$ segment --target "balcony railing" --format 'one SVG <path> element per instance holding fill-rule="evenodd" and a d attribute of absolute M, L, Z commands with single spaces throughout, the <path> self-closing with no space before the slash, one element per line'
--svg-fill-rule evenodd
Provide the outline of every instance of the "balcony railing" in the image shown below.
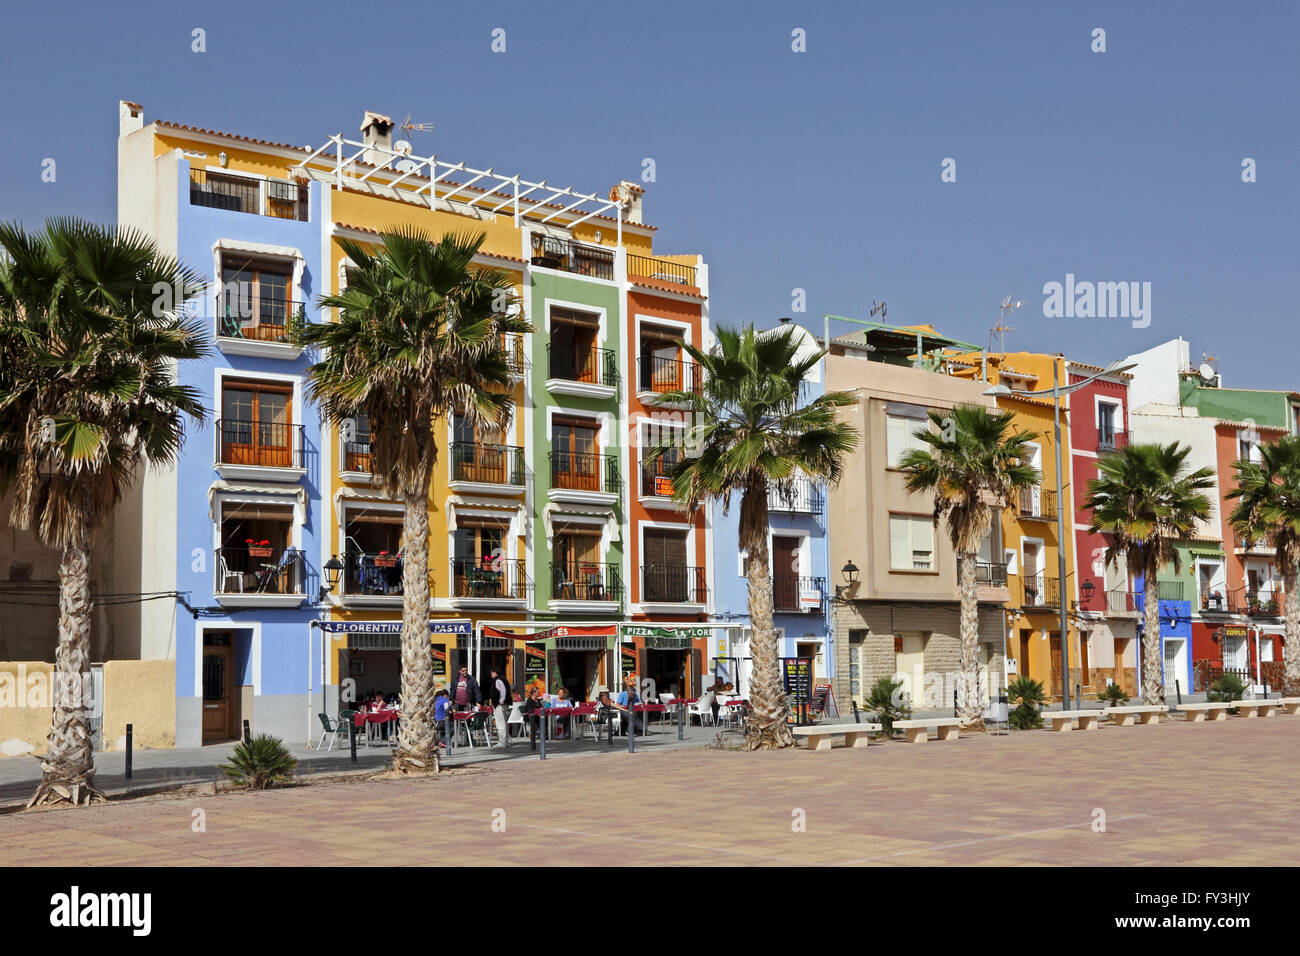
<path fill-rule="evenodd" d="M 614 279 L 614 252 L 609 249 L 586 245 L 568 240 L 536 234 L 532 236 L 532 254 L 531 261 L 533 265 L 609 280 Z"/>
<path fill-rule="evenodd" d="M 1127 447 L 1129 443 L 1129 433 L 1125 431 L 1111 429 L 1099 431 L 1098 440 L 1098 450 L 1103 452 L 1120 450 Z"/>
<path fill-rule="evenodd" d="M 676 603 L 701 604 L 707 602 L 707 589 L 705 568 L 673 565 L 650 565 L 641 567 L 642 577 L 641 601 L 653 603 Z"/>
<path fill-rule="evenodd" d="M 301 303 L 272 296 L 257 296 L 245 295 L 236 290 L 229 290 L 217 295 L 215 335 L 224 338 L 236 338 L 266 342 L 288 342 L 296 324 L 303 320 L 299 314 Z"/>
<path fill-rule="evenodd" d="M 619 379 L 616 356 L 613 350 L 567 346 L 549 342 L 547 346 L 549 378 L 615 387 L 619 384 Z"/>
<path fill-rule="evenodd" d="M 698 395 L 701 389 L 696 365 L 690 362 L 658 356 L 639 356 L 638 361 L 638 390 L 642 392 L 664 393 L 669 392 L 691 392 Z"/>
<path fill-rule="evenodd" d="M 213 590 L 218 594 L 265 594 L 300 595 L 305 593 L 305 561 L 303 552 L 297 549 L 249 546 L 216 549 L 216 577 Z"/>
<path fill-rule="evenodd" d="M 1022 579 L 1022 586 L 1023 594 L 1022 607 L 1060 608 L 1060 587 L 1058 578 L 1041 577 L 1027 577 Z"/>
<path fill-rule="evenodd" d="M 1252 616 L 1280 616 L 1282 612 L 1282 593 L 1277 589 L 1270 591 L 1246 591 L 1245 595 L 1246 605 L 1246 613 Z"/>
<path fill-rule="evenodd" d="M 1118 588 L 1106 592 L 1106 608 L 1109 613 L 1121 613 L 1132 612 L 1136 610 L 1136 603 L 1134 594 L 1127 589 Z"/>
<path fill-rule="evenodd" d="M 647 278 L 689 287 L 697 287 L 695 267 L 664 259 L 637 255 L 628 253 L 627 258 L 628 277 Z"/>
<path fill-rule="evenodd" d="M 618 459 L 616 455 L 584 454 L 551 451 L 549 455 L 551 470 L 551 484 L 553 488 L 596 492 L 617 493 L 621 490 L 621 480 L 618 468 Z"/>
<path fill-rule="evenodd" d="M 1055 520 L 1057 516 L 1057 500 L 1055 491 L 1043 488 L 1021 488 L 1019 496 L 1019 506 L 1018 510 L 1021 517 L 1046 520 Z"/>
<path fill-rule="evenodd" d="M 461 442 L 454 442 L 450 445 L 452 480 L 522 487 L 525 482 L 524 451 L 522 447 L 493 444 Z"/>
<path fill-rule="evenodd" d="M 453 596 L 457 598 L 510 600 L 523 600 L 527 598 L 530 585 L 526 572 L 526 563 L 523 559 L 465 558 L 453 558 Z"/>
<path fill-rule="evenodd" d="M 620 602 L 624 596 L 619 565 L 613 563 L 580 561 L 551 563 L 553 600 L 599 601 Z"/>
<path fill-rule="evenodd" d="M 1242 587 L 1225 591 L 1220 588 L 1213 588 L 1209 591 L 1202 593 L 1200 599 L 1202 612 L 1213 614 L 1246 614 L 1247 606 L 1246 589 Z"/>
<path fill-rule="evenodd" d="M 820 485 L 805 477 L 796 477 L 791 480 L 788 494 L 783 494 L 774 488 L 770 488 L 768 494 L 768 505 L 770 511 L 811 514 L 821 514 L 824 504 L 824 496 Z"/>
<path fill-rule="evenodd" d="M 371 554 L 349 550 L 345 555 L 342 593 L 346 595 L 387 596 L 399 596 L 403 595 L 403 560 L 400 554 L 377 553 Z"/>
<path fill-rule="evenodd" d="M 218 464 L 287 468 L 302 468 L 303 426 L 296 424 L 220 419 L 216 422 L 217 440 L 216 460 Z"/>
<path fill-rule="evenodd" d="M 1257 539 L 1248 541 L 1240 535 L 1234 534 L 1234 549 L 1251 553 L 1271 553 L 1275 550 L 1266 539 Z"/>
<path fill-rule="evenodd" d="M 274 218 L 308 221 L 308 184 L 274 179 L 262 180 L 202 169 L 190 169 L 190 205 L 261 215 Z"/>
<path fill-rule="evenodd" d="M 822 577 L 806 577 L 778 574 L 772 576 L 773 596 L 773 607 L 776 612 L 802 612 L 817 613 L 822 610 L 826 599 L 826 579 Z"/>
<path fill-rule="evenodd" d="M 661 457 L 642 463 L 640 469 L 640 496 L 650 497 L 673 498 L 673 493 L 671 483 L 671 472 L 676 464 Z"/>
<path fill-rule="evenodd" d="M 498 344 L 513 375 L 522 375 L 528 370 L 529 364 L 526 352 L 523 334 L 519 333 L 498 333 Z"/>
<path fill-rule="evenodd" d="M 990 562 L 976 561 L 976 585 L 1005 587 L 1007 583 L 1007 564 L 1000 562 Z"/>
<path fill-rule="evenodd" d="M 343 442 L 343 471 L 366 474 L 372 474 L 372 456 L 370 442 Z"/>
<path fill-rule="evenodd" d="M 1173 601 L 1180 601 L 1184 600 L 1184 581 L 1157 581 L 1157 590 L 1158 600 Z"/>

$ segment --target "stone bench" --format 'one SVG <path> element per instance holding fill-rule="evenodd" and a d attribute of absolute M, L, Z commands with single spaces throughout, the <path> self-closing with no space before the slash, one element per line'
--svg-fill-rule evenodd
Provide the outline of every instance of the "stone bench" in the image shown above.
<path fill-rule="evenodd" d="M 1143 724 L 1158 724 L 1161 716 L 1168 714 L 1168 707 L 1164 705 L 1128 705 L 1130 706 L 1108 707 L 1103 711 L 1116 726 L 1133 726 L 1135 722 Z"/>
<path fill-rule="evenodd" d="M 1216 721 L 1226 719 L 1228 708 L 1232 705 L 1227 702 L 1207 702 L 1203 703 L 1184 703 L 1180 709 L 1186 713 L 1186 722 L 1192 722 Z"/>
<path fill-rule="evenodd" d="M 1092 730 L 1097 728 L 1103 711 L 1092 709 L 1088 710 L 1050 711 L 1042 711 L 1040 715 L 1051 723 L 1051 732 L 1068 732 L 1073 730 L 1077 720 L 1079 730 Z"/>
<path fill-rule="evenodd" d="M 957 740 L 962 722 L 960 718 L 929 718 L 922 719 L 895 720 L 892 724 L 893 728 L 904 730 L 906 743 L 925 743 L 928 739 L 927 728 L 932 727 L 937 728 L 937 739 L 942 740 Z"/>
<path fill-rule="evenodd" d="M 879 732 L 883 729 L 881 723 L 857 723 L 814 726 L 799 726 L 792 728 L 792 733 L 797 737 L 807 738 L 807 750 L 825 750 L 832 749 L 832 736 L 843 735 L 845 739 L 845 746 L 854 748 L 869 746 L 869 734 Z"/>
<path fill-rule="evenodd" d="M 1238 716 L 1246 718 L 1265 717 L 1269 716 L 1279 708 L 1279 701 L 1275 699 L 1254 699 L 1252 700 L 1240 700 L 1231 702 L 1231 706 L 1235 707 L 1238 711 Z"/>
<path fill-rule="evenodd" d="M 1293 715 L 1300 714 L 1300 697 L 1285 697 L 1277 699 L 1277 702 L 1284 713 Z"/>

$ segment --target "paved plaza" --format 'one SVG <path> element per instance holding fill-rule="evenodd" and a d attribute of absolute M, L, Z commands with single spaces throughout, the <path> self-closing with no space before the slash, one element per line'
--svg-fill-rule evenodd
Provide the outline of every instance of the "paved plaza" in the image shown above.
<path fill-rule="evenodd" d="M 976 736 L 918 746 L 894 742 L 858 749 L 743 754 L 695 746 L 580 754 L 546 760 L 516 759 L 464 766 L 436 780 L 353 780 L 251 794 L 140 798 L 77 811 L 0 814 L 0 856 L 10 865 L 133 865 L 568 864 L 1114 865 L 1292 865 L 1300 853 L 1294 798 L 1300 783 L 1300 718 L 1274 717 L 1192 725 L 1179 722 L 1058 735 L 1042 732 Z M 201 810 L 205 832 L 194 832 L 195 810 Z"/>

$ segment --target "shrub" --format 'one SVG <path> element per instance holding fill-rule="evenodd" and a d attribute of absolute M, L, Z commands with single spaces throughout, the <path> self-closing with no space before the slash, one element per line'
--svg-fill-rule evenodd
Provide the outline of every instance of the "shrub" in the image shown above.
<path fill-rule="evenodd" d="M 1042 719 L 1039 710 L 1031 705 L 1023 703 L 1009 712 L 1008 717 L 1009 724 L 1013 729 L 1022 730 L 1037 729 L 1042 726 Z"/>
<path fill-rule="evenodd" d="M 1018 705 L 1010 711 L 1008 718 L 1010 726 L 1019 730 L 1035 729 L 1042 726 L 1042 720 L 1039 711 L 1045 699 L 1045 691 L 1043 683 L 1021 675 L 1008 683 L 1007 692 L 1009 702 Z"/>
<path fill-rule="evenodd" d="M 1130 698 L 1123 690 L 1120 685 L 1111 683 L 1102 692 L 1098 693 L 1096 699 L 1101 702 L 1106 703 L 1112 706 L 1120 706 L 1127 702 Z"/>
<path fill-rule="evenodd" d="M 892 725 L 894 720 L 907 719 L 911 716 L 911 709 L 898 692 L 903 686 L 902 681 L 896 681 L 888 677 L 882 677 L 876 681 L 864 699 L 864 709 L 875 713 L 882 725 L 883 733 L 887 736 L 892 734 Z"/>
<path fill-rule="evenodd" d="M 292 780 L 294 770 L 298 761 L 284 746 L 281 740 L 270 735 L 262 734 L 254 737 L 248 742 L 241 741 L 236 747 L 229 762 L 218 766 L 231 781 L 248 789 L 262 790 L 275 783 L 283 783 Z"/>
<path fill-rule="evenodd" d="M 1247 685 L 1235 674 L 1225 673 L 1207 689 L 1207 699 L 1212 702 L 1229 702 L 1243 699 Z"/>

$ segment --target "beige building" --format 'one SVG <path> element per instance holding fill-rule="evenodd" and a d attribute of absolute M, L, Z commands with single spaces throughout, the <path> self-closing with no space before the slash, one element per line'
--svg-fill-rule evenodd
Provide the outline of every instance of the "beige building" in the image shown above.
<path fill-rule="evenodd" d="M 960 607 L 956 558 L 945 523 L 934 524 L 931 497 L 907 494 L 897 462 L 906 449 L 923 445 L 912 434 L 926 423 L 927 411 L 969 403 L 994 408 L 994 400 L 981 394 L 986 385 L 905 364 L 905 354 L 892 359 L 888 333 L 872 331 L 834 340 L 827 361 L 827 390 L 852 391 L 859 400 L 842 413 L 860 432 L 859 446 L 847 461 L 842 481 L 829 492 L 834 534 L 830 535 L 830 567 L 840 570 L 850 563 L 859 569 L 854 583 L 845 584 L 842 573 L 833 607 L 836 689 L 838 699 L 862 701 L 878 678 L 901 679 L 915 709 L 952 708 L 959 659 Z M 999 521 L 995 519 L 979 555 L 980 604 L 979 621 L 983 688 L 1005 687 L 1004 605 L 1008 595 Z"/>

